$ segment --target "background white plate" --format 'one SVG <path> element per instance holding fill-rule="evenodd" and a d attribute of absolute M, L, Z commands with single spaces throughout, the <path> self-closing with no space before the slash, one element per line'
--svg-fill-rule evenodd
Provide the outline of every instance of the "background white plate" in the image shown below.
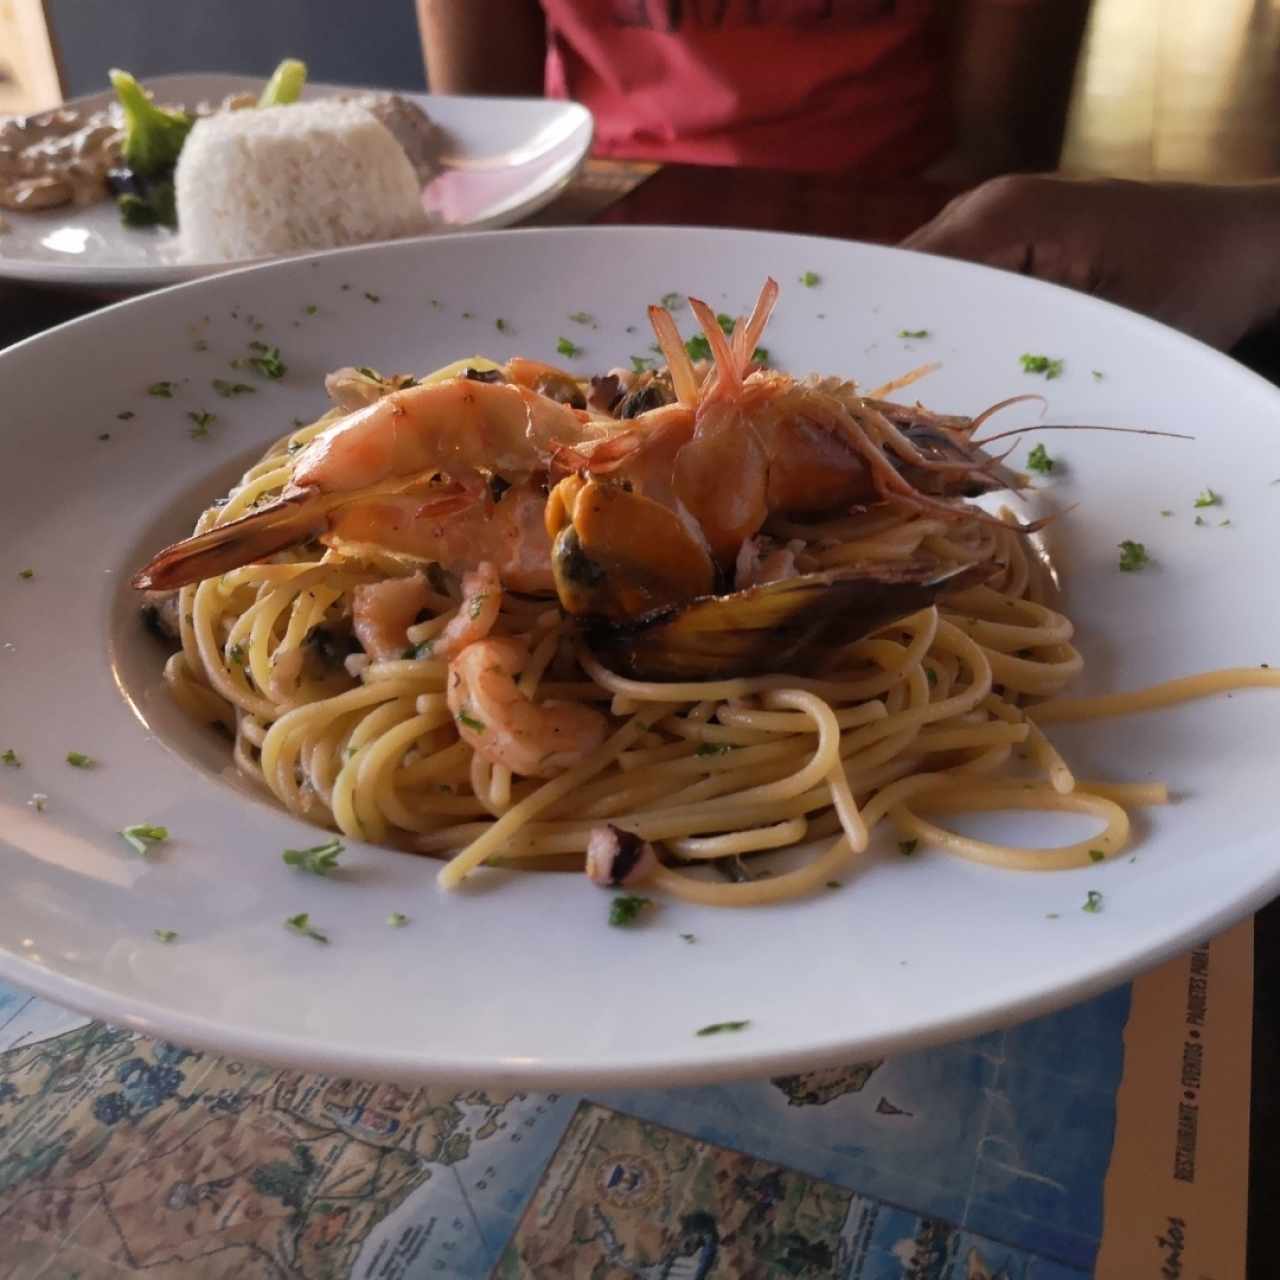
<path fill-rule="evenodd" d="M 322 374 L 347 362 L 419 372 L 473 351 L 553 359 L 561 334 L 584 348 L 574 367 L 599 371 L 649 347 L 643 307 L 668 290 L 693 291 L 729 312 L 748 305 L 767 270 L 785 290 L 766 342 L 784 367 L 855 373 L 872 383 L 934 357 L 944 368 L 915 390 L 937 409 L 971 413 L 1015 391 L 1046 391 L 1053 420 L 1192 430 L 1195 443 L 1083 432 L 1044 437 L 1061 464 L 1053 498 L 1079 504 L 1054 533 L 1091 690 L 1124 688 L 1230 663 L 1280 663 L 1273 560 L 1280 519 L 1279 392 L 1226 358 L 1150 322 L 1082 296 L 977 267 L 850 243 L 752 233 L 639 228 L 512 232 L 364 249 L 225 275 L 119 305 L 26 342 L 0 356 L 0 747 L 18 751 L 23 768 L 0 768 L 0 974 L 65 1003 L 176 1041 L 351 1075 L 521 1081 L 531 1084 L 671 1083 L 847 1060 L 970 1033 L 1095 992 L 1203 937 L 1271 897 L 1280 884 L 1275 754 L 1280 698 L 1264 690 L 1053 734 L 1085 777 L 1171 780 L 1180 803 L 1138 816 L 1134 856 L 1082 870 L 1039 875 L 996 871 L 923 850 L 907 861 L 887 834 L 838 890 L 780 907 L 722 912 L 666 903 L 634 931 L 606 927 L 608 896 L 579 876 L 485 873 L 457 897 L 438 894 L 433 862 L 357 845 L 330 882 L 286 869 L 279 851 L 314 841 L 315 831 L 237 789 L 224 743 L 186 723 L 160 688 L 158 647 L 139 627 L 125 575 L 151 550 L 180 532 L 266 442 L 323 407 Z M 208 387 L 255 336 L 280 344 L 288 376 L 238 400 L 219 400 Z M 141 820 L 168 825 L 172 841 L 144 860 L 113 833 Z M 1028 350 L 1065 358 L 1064 376 L 1050 383 L 1023 374 L 1017 357 Z M 1053 840 L 1079 830 L 1023 817 L 983 827 Z M 322 947 L 285 931 L 282 919 L 305 909 L 333 941 Z M 1140 574 L 1118 572 L 1118 542 L 1143 540 L 1154 563 Z M 751 1019 L 748 1031 L 699 1040 L 696 1028 L 725 1019 Z M 189 438 L 190 411 L 218 414 L 207 440 Z M 1199 514 L 1191 504 L 1207 484 L 1224 503 Z M 147 397 L 157 379 L 180 380 L 173 400 Z M 67 766 L 68 749 L 99 758 L 92 771 Z M 1105 894 L 1100 914 L 1080 911 L 1089 889 Z M 403 930 L 384 925 L 393 910 L 414 918 Z M 152 938 L 156 927 L 180 931 L 170 947 Z M 903 342 L 897 331 L 923 327 L 929 339 Z M 49 795 L 44 814 L 27 805 L 33 791 Z"/>
<path fill-rule="evenodd" d="M 424 204 L 437 221 L 436 233 L 506 226 L 545 206 L 569 183 L 584 160 L 593 134 L 591 112 L 575 103 L 543 99 L 456 97 L 395 91 L 421 105 L 448 136 L 442 171 L 424 190 Z M 82 207 L 70 206 L 28 214 L 0 211 L 8 230 L 0 233 L 0 277 L 86 287 L 148 289 L 228 270 L 247 262 L 179 262 L 176 234 L 164 229 L 133 230 L 122 225 L 113 200 Z M 258 77 L 196 73 L 147 78 L 144 85 L 162 103 L 218 102 L 230 93 L 258 92 L 264 82 Z M 355 91 L 350 86 L 307 85 L 305 99 Z M 106 92 L 69 101 L 68 105 L 96 109 L 112 100 Z"/>

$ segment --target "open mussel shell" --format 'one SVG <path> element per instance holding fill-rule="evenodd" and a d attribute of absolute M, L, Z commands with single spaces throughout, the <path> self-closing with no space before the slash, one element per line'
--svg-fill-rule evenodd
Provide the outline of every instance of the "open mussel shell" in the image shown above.
<path fill-rule="evenodd" d="M 617 673 L 645 680 L 692 681 L 790 671 L 805 671 L 824 650 L 850 643 L 931 604 L 943 590 L 960 590 L 986 580 L 991 566 L 953 565 L 941 567 L 935 562 L 805 574 L 722 596 L 704 596 L 621 624 L 597 623 L 587 629 L 587 643 L 601 661 Z"/>

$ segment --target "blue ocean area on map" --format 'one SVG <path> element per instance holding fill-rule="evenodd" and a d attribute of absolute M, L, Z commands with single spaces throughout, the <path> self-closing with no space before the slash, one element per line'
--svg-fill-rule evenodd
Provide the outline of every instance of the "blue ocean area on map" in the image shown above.
<path fill-rule="evenodd" d="M 581 1095 L 521 1093 L 439 1085 L 397 1089 L 243 1064 L 99 1029 L 80 1016 L 0 984 L 0 1171 L 0 1213 L 33 1259 L 75 1260 L 77 1247 L 110 1260 L 112 1280 L 140 1273 L 179 1238 L 190 1277 L 227 1277 L 215 1213 L 250 1204 L 275 1225 L 259 1240 L 290 1276 L 313 1274 L 297 1261 L 306 1250 L 325 1249 L 326 1276 L 397 1280 L 577 1274 L 579 1256 L 600 1275 L 707 1278 L 735 1275 L 745 1256 L 775 1259 L 759 1273 L 858 1280 L 1088 1280 L 1102 1231 L 1102 1190 L 1111 1153 L 1130 993 L 1127 986 L 1054 1015 L 938 1048 L 753 1082 L 667 1090 L 603 1090 Z M 126 1174 L 115 1158 L 83 1205 L 83 1225 L 53 1253 L 38 1225 L 73 1204 L 49 1182 L 144 1127 L 172 1143 L 149 1143 Z M 206 1163 L 199 1142 L 215 1140 L 230 1155 L 222 1179 L 192 1181 Z M 124 1208 L 146 1194 L 169 1208 L 131 1226 Z M 113 1205 L 111 1234 L 95 1235 L 99 1200 Z M 40 1135 L 57 1130 L 65 1147 L 50 1155 Z M 74 1070 L 83 1082 L 78 1091 L 65 1085 Z"/>

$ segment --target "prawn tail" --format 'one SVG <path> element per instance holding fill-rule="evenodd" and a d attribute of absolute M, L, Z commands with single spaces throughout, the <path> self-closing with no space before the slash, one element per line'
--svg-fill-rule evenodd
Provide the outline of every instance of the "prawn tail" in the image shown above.
<path fill-rule="evenodd" d="M 170 590 L 225 573 L 245 565 L 258 562 L 275 553 L 303 542 L 323 532 L 326 526 L 326 509 L 312 491 L 300 490 L 282 497 L 239 518 L 183 540 L 162 550 L 132 576 L 131 584 L 139 590 Z"/>

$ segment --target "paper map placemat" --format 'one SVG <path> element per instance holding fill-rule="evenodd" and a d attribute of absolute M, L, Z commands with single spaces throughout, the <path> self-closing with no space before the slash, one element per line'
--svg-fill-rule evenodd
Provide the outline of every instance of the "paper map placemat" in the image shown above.
<path fill-rule="evenodd" d="M 207 1280 L 389 1280 L 569 1278 L 868 1280 L 1244 1280 L 1252 981 L 1251 921 L 1147 976 L 1058 1014 L 935 1049 L 755 1082 L 675 1090 L 604 1091 L 580 1095 L 374 1084 L 271 1068 L 145 1039 L 0 985 L 0 1276 L 7 1280 Z"/>

